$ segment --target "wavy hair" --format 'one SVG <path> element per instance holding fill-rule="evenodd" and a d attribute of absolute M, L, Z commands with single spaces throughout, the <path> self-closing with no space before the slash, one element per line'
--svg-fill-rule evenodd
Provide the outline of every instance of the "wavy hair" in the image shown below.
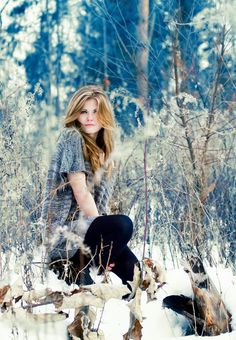
<path fill-rule="evenodd" d="M 83 150 L 85 159 L 90 161 L 92 170 L 95 175 L 102 167 L 110 176 L 114 167 L 114 162 L 111 161 L 111 154 L 114 148 L 114 137 L 115 121 L 112 107 L 109 99 L 101 87 L 90 85 L 81 88 L 73 95 L 68 105 L 66 112 L 66 116 L 64 120 L 64 126 L 69 128 L 69 127 L 74 129 L 81 134 L 85 142 Z M 78 120 L 78 115 L 81 111 L 86 101 L 92 98 L 98 102 L 97 118 L 102 126 L 98 133 L 96 140 L 94 140 L 82 130 L 81 125 Z"/>

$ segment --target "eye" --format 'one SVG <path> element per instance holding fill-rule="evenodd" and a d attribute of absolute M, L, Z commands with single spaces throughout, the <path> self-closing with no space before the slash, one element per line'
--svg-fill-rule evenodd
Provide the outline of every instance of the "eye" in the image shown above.
<path fill-rule="evenodd" d="M 82 110 L 80 113 L 80 114 L 84 114 L 88 112 L 86 110 Z"/>

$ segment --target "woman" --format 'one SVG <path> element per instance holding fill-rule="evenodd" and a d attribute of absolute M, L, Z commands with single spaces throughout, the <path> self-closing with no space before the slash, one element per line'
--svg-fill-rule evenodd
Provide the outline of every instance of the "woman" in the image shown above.
<path fill-rule="evenodd" d="M 82 257 L 83 260 L 81 264 L 81 253 L 76 244 L 66 239 L 65 233 L 61 233 L 59 239 L 53 244 L 52 237 L 64 226 L 81 239 L 90 248 L 95 265 L 103 269 L 111 270 L 119 276 L 124 284 L 133 279 L 134 266 L 138 261 L 127 245 L 132 235 L 133 225 L 128 216 L 122 215 L 108 215 L 108 204 L 113 190 L 115 169 L 112 154 L 114 148 L 113 133 L 115 125 L 112 108 L 108 98 L 102 89 L 96 86 L 85 86 L 78 90 L 73 96 L 68 106 L 63 129 L 58 140 L 56 150 L 52 158 L 47 175 L 45 198 L 42 213 L 42 218 L 46 223 L 50 238 L 49 253 L 50 259 L 54 264 L 58 264 L 62 276 L 62 264 L 65 259 L 71 264 L 71 268 L 86 266 L 90 259 Z M 67 283 L 76 279 L 67 278 Z"/>

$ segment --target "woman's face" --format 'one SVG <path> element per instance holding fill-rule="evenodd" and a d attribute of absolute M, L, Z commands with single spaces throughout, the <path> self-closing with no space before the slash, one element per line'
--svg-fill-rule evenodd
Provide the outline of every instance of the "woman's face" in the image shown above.
<path fill-rule="evenodd" d="M 79 112 L 78 121 L 80 122 L 82 130 L 89 135 L 94 139 L 96 139 L 98 132 L 102 127 L 101 123 L 98 121 L 97 116 L 97 110 L 98 104 L 96 100 L 97 99 L 92 98 L 87 100 L 86 101 L 80 113 Z"/>

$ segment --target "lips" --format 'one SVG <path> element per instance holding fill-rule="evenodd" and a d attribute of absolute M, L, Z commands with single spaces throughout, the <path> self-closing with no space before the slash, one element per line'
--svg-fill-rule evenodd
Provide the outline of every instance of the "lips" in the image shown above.
<path fill-rule="evenodd" d="M 87 124 L 84 126 L 94 126 L 94 124 Z"/>

